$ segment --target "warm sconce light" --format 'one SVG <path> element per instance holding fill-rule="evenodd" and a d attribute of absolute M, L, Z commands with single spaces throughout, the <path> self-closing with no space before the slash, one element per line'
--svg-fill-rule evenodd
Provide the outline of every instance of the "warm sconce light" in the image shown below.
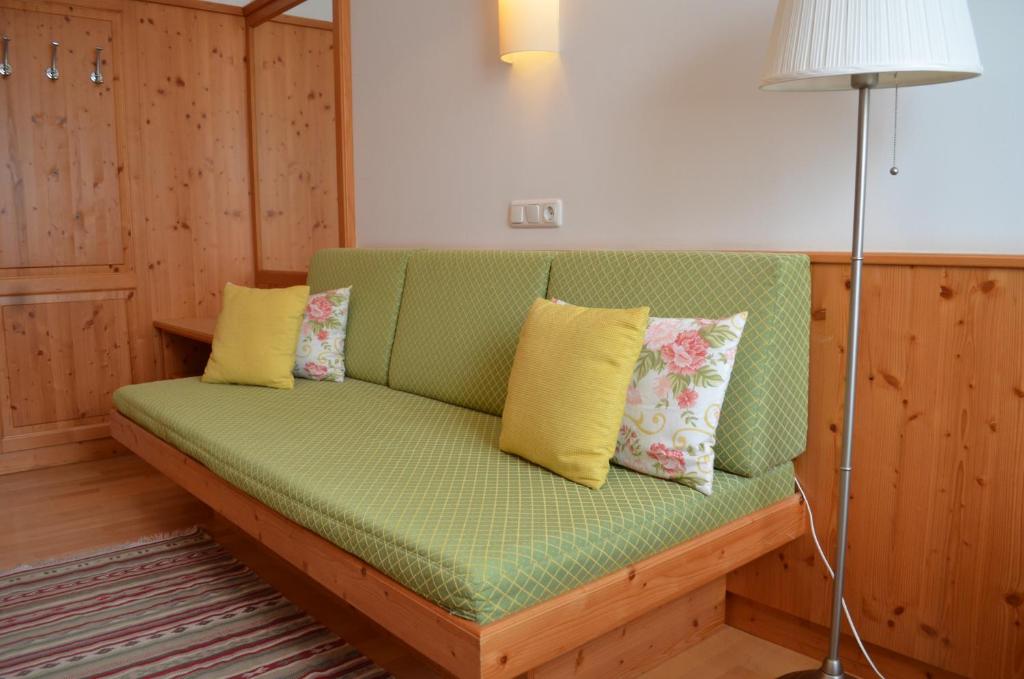
<path fill-rule="evenodd" d="M 501 59 L 508 63 L 514 63 L 525 55 L 540 53 L 557 53 L 559 49 L 559 0 L 499 0 L 499 45 Z"/>

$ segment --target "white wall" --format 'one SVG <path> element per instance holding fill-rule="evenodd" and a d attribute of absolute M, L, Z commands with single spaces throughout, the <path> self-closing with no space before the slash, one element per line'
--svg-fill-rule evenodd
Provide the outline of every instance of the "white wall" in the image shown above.
<path fill-rule="evenodd" d="M 285 12 L 285 14 L 295 16 L 326 21 L 332 21 L 333 0 L 306 0 L 295 7 Z M 230 5 L 241 6 L 248 4 L 250 0 L 214 0 L 217 2 Z"/>
<path fill-rule="evenodd" d="M 774 0 L 562 0 L 562 55 L 547 64 L 511 67 L 497 56 L 497 0 L 352 0 L 357 226 L 360 246 L 713 248 L 848 250 L 852 207 L 856 93 L 762 93 L 757 86 L 775 6 Z M 893 93 L 889 89 L 873 96 L 867 248 L 874 251 L 1024 252 L 1024 55 L 1024 0 L 970 0 L 985 75 L 976 80 L 900 91 L 899 177 L 889 177 Z M 509 199 L 563 197 L 567 223 L 559 230 L 512 230 L 505 225 Z"/>

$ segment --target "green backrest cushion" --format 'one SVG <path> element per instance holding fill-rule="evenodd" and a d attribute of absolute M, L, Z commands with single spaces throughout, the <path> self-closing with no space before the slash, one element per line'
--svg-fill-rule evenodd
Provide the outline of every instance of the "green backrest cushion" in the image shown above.
<path fill-rule="evenodd" d="M 810 302 L 809 260 L 806 256 L 757 253 L 584 251 L 556 254 L 552 262 L 548 295 L 576 305 L 603 307 L 629 307 L 649 305 L 651 317 L 725 318 L 741 311 L 749 311 L 717 431 L 715 467 L 742 476 L 756 476 L 799 455 L 806 446 L 807 420 Z"/>
<path fill-rule="evenodd" d="M 412 250 L 343 249 L 320 249 L 312 258 L 308 278 L 311 294 L 328 290 L 351 286 L 345 348 L 346 375 L 357 379 L 382 384 L 387 384 L 388 369 L 403 290 L 407 263 Z"/>
<path fill-rule="evenodd" d="M 393 388 L 496 415 L 501 413 L 520 328 L 532 301 L 545 295 L 552 254 L 543 252 L 493 251 L 420 251 L 409 258 L 406 281 L 391 360 L 388 384 Z"/>

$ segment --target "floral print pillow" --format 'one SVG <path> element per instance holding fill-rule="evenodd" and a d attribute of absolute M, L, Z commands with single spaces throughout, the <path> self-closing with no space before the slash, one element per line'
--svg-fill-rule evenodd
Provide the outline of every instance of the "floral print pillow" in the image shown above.
<path fill-rule="evenodd" d="M 651 318 L 627 394 L 625 411 L 613 461 L 625 467 L 647 474 L 676 481 L 710 496 L 712 490 L 715 432 L 747 314 L 743 312 L 722 320 Z"/>
<path fill-rule="evenodd" d="M 310 296 L 306 307 L 297 345 L 293 374 L 297 377 L 320 381 L 342 382 L 345 376 L 344 353 L 349 301 L 351 287 L 317 293 Z"/>

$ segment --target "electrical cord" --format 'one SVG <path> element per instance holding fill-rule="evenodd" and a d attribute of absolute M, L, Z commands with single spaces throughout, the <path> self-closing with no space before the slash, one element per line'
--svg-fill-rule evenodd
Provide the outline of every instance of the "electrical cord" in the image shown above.
<path fill-rule="evenodd" d="M 812 538 L 818 553 L 828 573 L 835 580 L 835 573 L 825 554 L 816 532 L 813 511 L 806 494 L 798 478 L 794 475 L 794 481 L 807 509 L 811 531 Z M 854 638 L 862 654 L 876 675 L 881 679 L 885 679 L 885 677 L 875 664 L 864 645 L 848 608 L 844 597 L 842 601 L 842 607 Z"/>

